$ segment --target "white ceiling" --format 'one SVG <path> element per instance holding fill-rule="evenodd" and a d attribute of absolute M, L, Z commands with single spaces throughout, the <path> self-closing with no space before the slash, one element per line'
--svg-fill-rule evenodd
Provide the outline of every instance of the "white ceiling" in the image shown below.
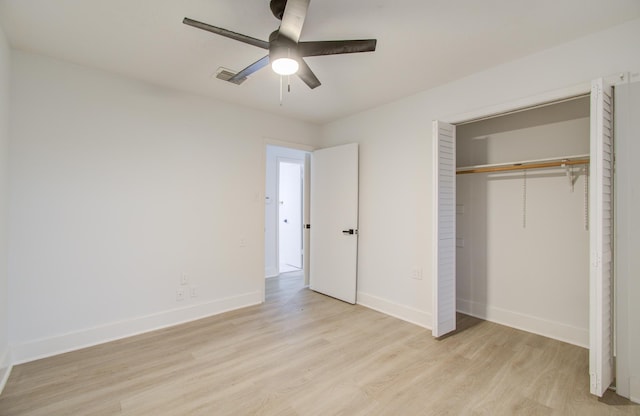
<path fill-rule="evenodd" d="M 0 22 L 14 48 L 37 53 L 202 95 L 312 122 L 323 123 L 410 95 L 479 71 L 639 17 L 640 0 L 312 0 L 300 41 L 378 38 L 377 51 L 372 53 L 305 58 L 323 84 L 313 91 L 294 76 L 290 93 L 285 93 L 283 105 L 279 105 L 279 77 L 268 68 L 264 68 L 239 86 L 211 77 L 220 65 L 238 71 L 266 54 L 264 50 L 181 24 L 186 17 L 266 40 L 279 23 L 270 12 L 268 0 L 0 0 Z"/>

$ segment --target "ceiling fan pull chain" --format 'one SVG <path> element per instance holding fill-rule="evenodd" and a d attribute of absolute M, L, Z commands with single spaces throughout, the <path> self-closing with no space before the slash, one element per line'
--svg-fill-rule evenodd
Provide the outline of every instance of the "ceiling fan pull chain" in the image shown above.
<path fill-rule="evenodd" d="M 279 101 L 280 106 L 282 106 L 283 100 L 283 77 L 281 74 L 280 79 L 280 84 L 279 93 L 280 103 Z"/>
<path fill-rule="evenodd" d="M 288 75 L 288 79 L 287 83 L 288 89 L 288 93 L 292 92 L 291 91 L 290 78 L 291 78 L 290 75 Z"/>

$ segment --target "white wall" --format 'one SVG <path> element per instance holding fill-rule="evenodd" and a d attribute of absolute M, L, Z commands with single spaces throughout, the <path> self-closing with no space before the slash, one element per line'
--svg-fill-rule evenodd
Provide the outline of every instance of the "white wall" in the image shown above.
<path fill-rule="evenodd" d="M 17 51 L 12 56 L 10 232 L 10 338 L 18 362 L 260 301 L 264 269 L 264 137 L 315 146 L 320 135 L 315 126 L 245 109 Z M 603 75 L 640 68 L 636 39 L 640 38 L 640 19 L 323 126 L 321 135 L 323 146 L 360 142 L 359 302 L 425 326 L 431 326 L 432 210 L 431 119 L 453 120 L 456 115 L 503 104 L 582 83 Z M 174 295 L 183 271 L 199 289 L 199 297 L 178 303 Z M 424 270 L 423 280 L 409 278 L 414 267 Z"/>
<path fill-rule="evenodd" d="M 10 358 L 8 344 L 8 267 L 7 263 L 8 249 L 8 200 L 9 194 L 8 187 L 9 161 L 8 157 L 9 145 L 9 107 L 10 85 L 10 61 L 11 55 L 9 46 L 1 26 L 0 29 L 0 393 L 4 386 L 10 370 Z"/>
<path fill-rule="evenodd" d="M 640 18 L 630 22 L 488 70 L 431 90 L 323 126 L 323 145 L 328 146 L 351 142 L 360 142 L 360 225 L 358 271 L 358 301 L 429 327 L 431 323 L 432 297 L 431 289 L 432 253 L 432 163 L 431 120 L 456 121 L 458 115 L 514 102 L 552 91 L 569 88 L 598 77 L 626 70 L 640 70 L 640 58 L 637 41 L 640 37 Z M 411 279 L 411 270 L 414 266 L 424 270 L 424 280 Z"/>
<path fill-rule="evenodd" d="M 575 166 L 576 181 L 573 190 L 563 168 L 530 170 L 526 172 L 526 215 L 523 206 L 524 171 L 484 174 L 457 175 L 457 269 L 457 310 L 475 316 L 587 347 L 589 342 L 589 234 L 586 228 L 585 207 L 585 166 Z M 585 154 L 589 155 L 590 102 L 588 98 L 460 126 L 456 133 L 457 165 L 464 166 L 510 162 Z"/>
<path fill-rule="evenodd" d="M 616 88 L 615 94 L 616 168 L 616 182 L 615 186 L 616 202 L 616 262 L 615 266 L 617 289 L 617 313 L 618 337 L 617 341 L 618 355 L 617 392 L 640 404 L 640 330 L 638 319 L 640 315 L 640 263 L 640 222 L 637 217 L 640 210 L 640 171 L 635 157 L 640 154 L 640 75 L 634 83 Z"/>
<path fill-rule="evenodd" d="M 266 153 L 265 216 L 265 270 L 264 272 L 266 277 L 273 277 L 278 275 L 279 271 L 277 245 L 278 245 L 276 228 L 278 224 L 277 195 L 277 159 L 280 157 L 304 162 L 306 151 L 278 146 L 268 145 Z"/>
<path fill-rule="evenodd" d="M 10 337 L 16 363 L 262 301 L 264 284 L 264 226 L 265 140 L 269 138 L 312 145 L 320 133 L 316 126 L 175 91 L 27 53 L 14 52 L 11 139 L 10 266 Z M 178 302 L 176 296 L 181 273 L 186 273 L 199 296 Z"/>

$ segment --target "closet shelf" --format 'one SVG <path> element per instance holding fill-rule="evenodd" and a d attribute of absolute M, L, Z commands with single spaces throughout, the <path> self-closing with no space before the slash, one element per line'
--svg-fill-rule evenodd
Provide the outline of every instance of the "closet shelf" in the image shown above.
<path fill-rule="evenodd" d="M 544 168 L 565 167 L 572 165 L 586 165 L 590 163 L 589 154 L 583 155 L 576 155 L 557 158 L 531 160 L 515 162 L 495 164 L 479 165 L 460 167 L 456 169 L 456 174 L 486 173 L 493 172 L 501 172 Z"/>

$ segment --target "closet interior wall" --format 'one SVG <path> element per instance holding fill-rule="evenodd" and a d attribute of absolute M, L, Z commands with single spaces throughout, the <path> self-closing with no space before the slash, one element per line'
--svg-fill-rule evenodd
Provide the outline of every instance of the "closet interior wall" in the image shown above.
<path fill-rule="evenodd" d="M 565 168 L 561 167 L 519 171 L 457 175 L 457 308 L 461 312 L 586 347 L 589 340 L 589 242 L 585 203 L 588 166 L 573 166 L 573 186 Z M 542 159 L 589 154 L 589 97 L 581 97 L 574 100 L 457 126 L 457 167 Z"/>

